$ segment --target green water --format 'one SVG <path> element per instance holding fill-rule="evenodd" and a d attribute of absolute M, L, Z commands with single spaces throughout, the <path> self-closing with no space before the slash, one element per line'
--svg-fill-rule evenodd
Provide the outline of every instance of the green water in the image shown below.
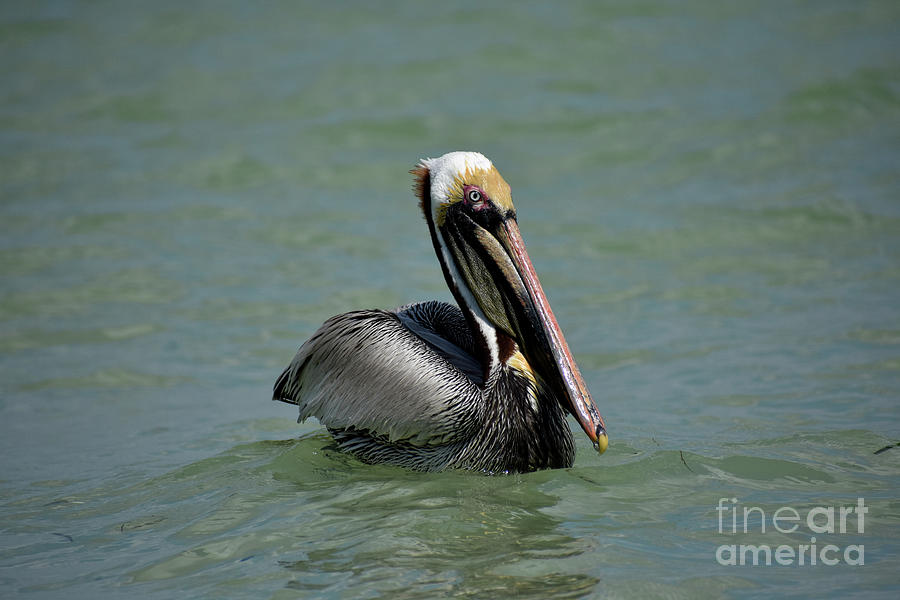
<path fill-rule="evenodd" d="M 6 2 L 0 5 L 0 596 L 6 598 L 436 598 L 644 598 L 895 597 L 900 589 L 900 447 L 875 452 L 900 440 L 900 8 L 897 2 L 647 2 L 605 3 L 237 3 Z M 317 423 L 296 424 L 294 408 L 269 401 L 271 385 L 300 343 L 327 317 L 346 310 L 449 298 L 406 174 L 419 157 L 475 149 L 490 157 L 511 184 L 528 250 L 610 432 L 611 449 L 599 457 L 580 431 L 574 468 L 497 478 L 462 472 L 426 474 L 364 464 L 334 451 Z M 719 565 L 716 549 L 730 543 L 798 547 L 815 535 L 819 547 L 864 545 L 864 564 L 766 566 Z M 854 506 L 861 496 L 869 510 L 861 534 L 853 515 L 844 533 L 776 532 L 770 519 L 777 509 Z M 721 498 L 767 511 L 768 528 L 751 518 L 748 534 L 717 530 Z"/>

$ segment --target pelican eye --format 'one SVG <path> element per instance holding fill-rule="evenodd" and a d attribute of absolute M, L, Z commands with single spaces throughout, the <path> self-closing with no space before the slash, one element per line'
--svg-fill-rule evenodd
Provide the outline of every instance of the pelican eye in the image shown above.
<path fill-rule="evenodd" d="M 464 192 L 466 203 L 471 205 L 475 208 L 482 208 L 486 198 L 485 194 L 479 189 L 473 186 L 467 186 Z"/>

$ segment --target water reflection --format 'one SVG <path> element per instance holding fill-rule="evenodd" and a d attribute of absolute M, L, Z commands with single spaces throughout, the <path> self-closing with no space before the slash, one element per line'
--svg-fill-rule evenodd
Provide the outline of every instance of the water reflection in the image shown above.
<path fill-rule="evenodd" d="M 446 591 L 478 597 L 549 597 L 579 597 L 589 593 L 600 580 L 584 573 L 569 573 L 564 559 L 592 550 L 590 544 L 562 532 L 562 520 L 543 511 L 556 505 L 558 498 L 541 490 L 542 476 L 488 476 L 471 473 L 414 474 L 387 468 L 378 472 L 393 471 L 393 477 L 376 478 L 364 468 L 330 488 L 317 490 L 333 499 L 312 521 L 303 521 L 295 533 L 299 547 L 296 558 L 281 558 L 278 563 L 292 574 L 287 587 L 310 592 L 327 588 L 354 596 L 374 587 L 399 598 L 422 597 Z"/>
<path fill-rule="evenodd" d="M 552 479 L 545 474 L 494 476 L 463 472 L 417 473 L 398 468 L 366 465 L 332 448 L 326 436 L 318 433 L 293 441 L 244 444 L 221 456 L 204 460 L 142 486 L 141 503 L 153 504 L 146 494 L 151 489 L 160 490 L 155 511 L 121 523 L 119 530 L 134 534 L 154 530 L 181 549 L 132 573 L 132 582 L 165 581 L 218 569 L 229 563 L 244 563 L 241 569 L 268 575 L 273 561 L 286 576 L 283 585 L 290 589 L 353 597 L 374 589 L 398 597 L 422 597 L 449 589 L 479 597 L 545 597 L 552 590 L 556 597 L 580 597 L 590 592 L 600 579 L 572 568 L 571 558 L 593 550 L 592 542 L 565 534 L 562 519 L 550 514 L 560 498 L 541 489 Z M 204 497 L 215 506 L 212 510 L 179 509 L 184 494 Z"/>

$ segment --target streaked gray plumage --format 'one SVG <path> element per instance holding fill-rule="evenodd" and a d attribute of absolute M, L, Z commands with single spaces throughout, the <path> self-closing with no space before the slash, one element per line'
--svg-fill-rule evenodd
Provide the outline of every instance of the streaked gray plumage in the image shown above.
<path fill-rule="evenodd" d="M 494 472 L 523 471 L 570 464 L 574 454 L 574 443 L 559 402 L 541 401 L 537 413 L 523 394 L 496 397 L 515 389 L 534 385 L 512 368 L 499 370 L 485 387 L 471 333 L 462 312 L 455 306 L 434 300 L 404 307 L 394 312 L 377 310 L 355 311 L 331 317 L 300 349 L 294 359 L 275 384 L 275 398 L 300 405 L 299 422 L 313 415 L 330 430 L 339 447 L 368 462 L 396 464 L 421 470 L 464 468 Z M 561 452 L 549 452 L 542 440 L 534 436 L 532 428 L 540 422 L 553 440 L 562 439 Z M 506 399 L 516 406 L 504 406 Z"/>

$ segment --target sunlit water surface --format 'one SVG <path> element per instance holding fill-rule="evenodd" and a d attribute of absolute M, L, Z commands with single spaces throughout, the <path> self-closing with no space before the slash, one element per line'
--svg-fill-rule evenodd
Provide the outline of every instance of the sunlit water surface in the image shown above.
<path fill-rule="evenodd" d="M 895 597 L 900 586 L 900 447 L 875 452 L 900 440 L 900 58 L 897 2 L 651 2 L 500 4 L 238 3 L 5 2 L 0 9 L 0 449 L 0 596 L 10 597 L 501 598 Z M 334 451 L 317 423 L 295 424 L 295 408 L 268 401 L 272 382 L 298 346 L 326 317 L 352 308 L 384 307 L 431 298 L 449 299 L 406 173 L 419 157 L 475 148 L 492 158 L 511 185 L 532 259 L 610 431 L 611 449 L 599 457 L 580 432 L 575 467 L 523 475 L 423 474 L 364 464 Z M 815 535 L 819 546 L 865 545 L 864 565 L 824 565 L 722 566 L 715 557 L 722 543 L 799 547 Z M 775 510 L 854 505 L 861 496 L 869 509 L 862 534 L 851 514 L 846 533 L 776 532 L 770 520 Z M 767 511 L 765 534 L 755 512 L 746 534 L 719 533 L 720 498 Z"/>

